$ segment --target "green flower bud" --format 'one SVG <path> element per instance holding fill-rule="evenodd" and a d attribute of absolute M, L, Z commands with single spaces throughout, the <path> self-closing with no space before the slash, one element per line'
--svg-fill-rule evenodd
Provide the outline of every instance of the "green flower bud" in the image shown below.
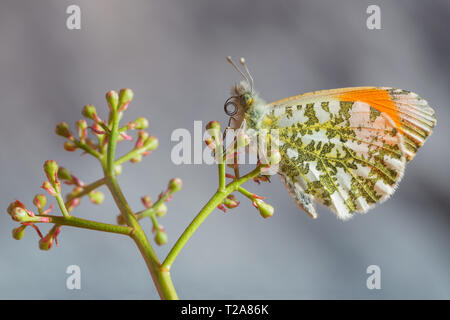
<path fill-rule="evenodd" d="M 117 176 L 121 174 L 122 172 L 122 165 L 115 165 L 114 170 L 115 175 Z"/>
<path fill-rule="evenodd" d="M 132 129 L 141 130 L 146 129 L 149 125 L 149 123 L 147 119 L 143 117 L 139 117 L 141 118 L 137 118 L 132 124 L 132 128 L 129 129 Z"/>
<path fill-rule="evenodd" d="M 46 251 L 50 250 L 53 244 L 53 237 L 48 235 L 39 240 L 39 248 L 42 250 Z"/>
<path fill-rule="evenodd" d="M 148 136 L 144 143 L 144 147 L 149 151 L 153 151 L 154 150 L 158 147 L 159 143 L 159 142 L 157 138 L 153 136 Z"/>
<path fill-rule="evenodd" d="M 132 90 L 127 88 L 123 88 L 125 89 L 121 89 L 119 93 L 119 110 L 120 112 L 125 111 L 128 106 L 128 104 L 132 101 L 134 94 Z"/>
<path fill-rule="evenodd" d="M 58 164 L 53 160 L 47 160 L 44 164 L 44 170 L 48 179 L 48 180 L 56 190 L 58 193 L 59 187 L 58 185 L 59 183 L 57 176 L 58 168 Z"/>
<path fill-rule="evenodd" d="M 60 167 L 57 174 L 58 178 L 64 181 L 67 181 L 71 183 L 73 182 L 73 179 L 71 174 L 69 170 L 63 167 Z"/>
<path fill-rule="evenodd" d="M 181 190 L 182 186 L 182 180 L 179 178 L 174 178 L 170 180 L 168 185 L 168 189 L 170 193 L 173 193 L 178 191 Z"/>
<path fill-rule="evenodd" d="M 167 243 L 168 241 L 168 237 L 165 231 L 161 230 L 157 230 L 154 239 L 157 245 L 163 245 Z"/>
<path fill-rule="evenodd" d="M 73 136 L 70 130 L 69 126 L 66 122 L 62 122 L 56 125 L 55 132 L 57 135 L 70 139 L 74 137 Z"/>
<path fill-rule="evenodd" d="M 110 108 L 111 111 L 116 111 L 118 106 L 119 100 L 119 95 L 116 91 L 112 90 L 106 93 L 106 99 Z"/>
<path fill-rule="evenodd" d="M 34 197 L 33 202 L 33 203 L 38 209 L 40 211 L 46 206 L 47 202 L 47 197 L 43 194 L 38 194 Z"/>
<path fill-rule="evenodd" d="M 13 228 L 12 234 L 13 238 L 17 240 L 19 240 L 23 238 L 25 230 L 27 226 L 26 225 L 22 225 L 18 227 L 14 229 Z"/>
<path fill-rule="evenodd" d="M 93 191 L 89 193 L 89 197 L 91 202 L 95 204 L 102 204 L 104 200 L 105 196 L 101 191 Z"/>
<path fill-rule="evenodd" d="M 165 214 L 166 214 L 168 210 L 166 205 L 167 204 L 164 203 L 160 204 L 157 208 L 155 212 L 156 216 L 161 217 L 165 216 Z"/>
<path fill-rule="evenodd" d="M 234 195 L 229 195 L 224 199 L 223 203 L 227 208 L 231 209 L 237 207 L 240 203 L 241 202 L 237 201 Z"/>
<path fill-rule="evenodd" d="M 11 211 L 11 215 L 12 219 L 18 222 L 28 222 L 30 217 L 29 214 L 24 208 L 20 207 L 14 207 Z"/>
<path fill-rule="evenodd" d="M 76 145 L 69 141 L 66 141 L 64 144 L 64 149 L 69 152 L 75 152 L 78 147 Z"/>
<path fill-rule="evenodd" d="M 260 215 L 264 218 L 268 218 L 274 215 L 274 208 L 270 205 L 266 203 L 260 199 L 256 199 L 254 202 L 255 207 L 256 206 L 259 211 Z"/>
<path fill-rule="evenodd" d="M 98 118 L 95 106 L 91 105 L 85 105 L 82 110 L 82 115 L 87 118 L 92 120 L 97 121 L 98 119 Z"/>

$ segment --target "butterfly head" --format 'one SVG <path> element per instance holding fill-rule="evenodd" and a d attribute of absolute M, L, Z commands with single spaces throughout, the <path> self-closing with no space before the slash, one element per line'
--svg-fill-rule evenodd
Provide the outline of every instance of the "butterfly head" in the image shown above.
<path fill-rule="evenodd" d="M 231 57 L 227 57 L 227 61 L 239 72 L 244 79 L 239 84 L 235 84 L 232 88 L 231 93 L 231 97 L 227 99 L 224 106 L 224 110 L 227 115 L 230 116 L 230 123 L 233 118 L 235 126 L 239 126 L 243 119 L 246 112 L 256 105 L 259 100 L 256 93 L 253 90 L 253 79 L 248 69 L 244 58 L 240 58 L 239 62 L 242 66 L 245 72 L 241 71 L 235 63 L 231 59 Z"/>

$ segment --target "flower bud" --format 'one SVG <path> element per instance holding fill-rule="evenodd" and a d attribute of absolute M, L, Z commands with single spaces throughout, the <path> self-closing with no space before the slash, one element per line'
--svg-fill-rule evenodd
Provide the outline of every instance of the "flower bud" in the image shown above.
<path fill-rule="evenodd" d="M 43 186 L 42 184 L 41 188 L 47 191 L 50 195 L 55 196 L 56 196 L 57 193 L 56 192 L 52 185 L 48 181 L 44 181 Z"/>
<path fill-rule="evenodd" d="M 82 119 L 76 122 L 77 132 L 78 130 L 78 135 L 80 139 L 80 141 L 84 142 L 87 136 L 87 128 L 88 126 L 86 120 Z"/>
<path fill-rule="evenodd" d="M 153 204 L 151 198 L 148 196 L 144 196 L 142 197 L 141 198 L 141 202 L 143 203 L 144 207 L 148 209 L 149 208 L 151 208 Z"/>
<path fill-rule="evenodd" d="M 73 178 L 69 170 L 63 167 L 60 167 L 57 174 L 58 178 L 66 182 L 73 183 Z"/>
<path fill-rule="evenodd" d="M 89 197 L 91 202 L 95 204 L 102 204 L 104 200 L 105 196 L 101 191 L 93 191 L 89 193 Z"/>
<path fill-rule="evenodd" d="M 181 190 L 182 186 L 182 180 L 179 178 L 174 178 L 170 180 L 168 185 L 168 189 L 170 193 L 173 193 L 178 191 Z"/>
<path fill-rule="evenodd" d="M 264 218 L 268 218 L 274 215 L 274 208 L 270 205 L 266 203 L 260 199 L 255 199 L 255 200 L 253 203 L 253 204 L 259 211 L 260 215 Z"/>
<path fill-rule="evenodd" d="M 121 174 L 122 172 L 122 165 L 115 165 L 114 168 L 114 174 L 117 176 Z"/>
<path fill-rule="evenodd" d="M 14 229 L 13 228 L 12 234 L 13 238 L 17 240 L 19 240 L 23 238 L 25 230 L 27 226 L 26 225 L 22 225 L 18 227 Z"/>
<path fill-rule="evenodd" d="M 159 143 L 158 139 L 156 137 L 152 136 L 148 136 L 148 137 L 144 142 L 144 146 L 148 151 L 152 151 L 156 149 L 158 147 Z"/>
<path fill-rule="evenodd" d="M 60 136 L 70 139 L 74 138 L 70 130 L 69 126 L 66 122 L 62 122 L 58 124 L 57 125 L 55 129 L 55 133 Z"/>
<path fill-rule="evenodd" d="M 69 141 L 66 141 L 64 144 L 64 149 L 69 152 L 73 152 L 77 150 L 78 147 L 76 145 Z"/>
<path fill-rule="evenodd" d="M 138 118 L 133 122 L 128 125 L 129 130 L 130 129 L 141 130 L 146 129 L 149 125 L 149 123 L 147 119 L 143 117 L 139 117 L 141 118 Z"/>
<path fill-rule="evenodd" d="M 59 189 L 59 181 L 57 176 L 58 168 L 58 164 L 53 160 L 47 160 L 44 164 L 44 170 L 48 179 L 48 180 L 56 190 L 58 193 Z"/>
<path fill-rule="evenodd" d="M 34 197 L 33 202 L 33 203 L 38 209 L 40 213 L 46 205 L 47 203 L 47 199 L 45 195 L 43 194 L 38 194 Z"/>
<path fill-rule="evenodd" d="M 57 236 L 59 235 L 61 228 L 60 226 L 54 225 L 50 230 L 46 236 L 40 239 L 39 244 L 39 248 L 42 250 L 49 250 L 52 246 L 54 241 L 58 244 L 57 240 Z"/>
<path fill-rule="evenodd" d="M 87 118 L 96 121 L 100 120 L 99 119 L 97 115 L 96 109 L 95 106 L 91 105 L 85 105 L 82 110 L 82 115 Z"/>
<path fill-rule="evenodd" d="M 224 200 L 223 203 L 227 208 L 231 209 L 237 207 L 240 203 L 240 202 L 236 200 L 235 196 L 231 194 L 232 195 L 228 195 Z"/>
<path fill-rule="evenodd" d="M 165 215 L 167 212 L 168 211 L 167 207 L 165 203 L 163 203 L 161 204 L 157 207 L 155 212 L 156 216 L 161 217 L 165 216 Z"/>
<path fill-rule="evenodd" d="M 132 90 L 127 88 L 123 88 L 125 89 L 121 89 L 119 93 L 119 112 L 122 112 L 126 110 L 129 104 L 133 98 L 134 94 Z"/>
<path fill-rule="evenodd" d="M 155 236 L 154 241 L 155 239 L 156 244 L 161 245 L 163 245 L 167 243 L 168 241 L 168 237 L 165 231 L 161 228 L 162 229 L 157 230 Z"/>
<path fill-rule="evenodd" d="M 111 111 L 116 111 L 118 106 L 119 99 L 119 95 L 116 91 L 112 90 L 106 93 L 106 99 L 108 103 L 108 105 Z"/>

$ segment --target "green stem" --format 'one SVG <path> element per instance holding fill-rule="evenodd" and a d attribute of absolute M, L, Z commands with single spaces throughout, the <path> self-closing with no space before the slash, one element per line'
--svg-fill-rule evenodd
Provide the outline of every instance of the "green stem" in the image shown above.
<path fill-rule="evenodd" d="M 160 263 L 142 228 L 128 204 L 114 176 L 107 176 L 107 185 L 110 190 L 117 205 L 128 224 L 134 231 L 131 235 L 139 249 L 146 263 L 161 299 L 166 299 L 173 300 L 178 299 L 178 297 L 170 277 L 169 270 L 161 268 Z"/>
<path fill-rule="evenodd" d="M 114 176 L 114 163 L 116 147 L 118 136 L 119 135 L 118 131 L 118 127 L 120 119 L 119 115 L 117 111 L 112 111 L 111 114 L 111 118 L 112 126 L 108 144 L 107 153 L 107 172 L 108 176 Z"/>
<path fill-rule="evenodd" d="M 66 218 L 66 217 L 47 215 L 39 215 L 39 217 L 48 218 L 48 223 L 53 223 L 58 225 L 62 225 L 76 227 L 86 229 L 101 231 L 105 232 L 121 234 L 126 235 L 131 235 L 133 229 L 127 226 L 122 226 L 103 223 L 84 219 L 72 216 Z"/>
<path fill-rule="evenodd" d="M 95 157 L 99 159 L 101 159 L 102 155 L 98 152 L 92 148 L 88 145 L 79 141 L 74 139 L 72 142 L 79 148 L 90 154 Z"/>
<path fill-rule="evenodd" d="M 134 149 L 128 153 L 121 157 L 115 161 L 115 165 L 119 165 L 124 163 L 146 152 L 148 148 L 148 146 L 145 146 L 140 148 Z"/>
<path fill-rule="evenodd" d="M 261 167 L 258 167 L 249 173 L 242 177 L 227 185 L 223 191 L 218 190 L 192 221 L 179 238 L 167 256 L 161 267 L 164 269 L 170 270 L 170 268 L 179 253 L 193 234 L 214 209 L 231 193 L 237 190 L 240 185 L 255 177 L 259 175 L 261 171 Z"/>
<path fill-rule="evenodd" d="M 66 218 L 70 218 L 71 216 L 67 210 L 67 209 L 65 204 L 60 190 L 58 190 L 56 195 L 55 196 L 56 199 L 60 209 L 65 219 Z"/>
<path fill-rule="evenodd" d="M 104 178 L 102 178 L 88 185 L 84 186 L 82 190 L 74 194 L 69 194 L 66 198 L 66 206 L 69 206 L 70 202 L 75 199 L 83 197 L 83 196 L 88 194 L 99 187 L 105 184 L 106 183 L 106 179 Z"/>

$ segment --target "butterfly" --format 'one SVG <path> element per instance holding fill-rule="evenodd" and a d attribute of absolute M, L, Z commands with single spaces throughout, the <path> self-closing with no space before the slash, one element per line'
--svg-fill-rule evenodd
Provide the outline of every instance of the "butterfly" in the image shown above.
<path fill-rule="evenodd" d="M 338 218 L 345 220 L 353 217 L 355 213 L 365 213 L 376 205 L 388 199 L 395 191 L 403 175 L 407 163 L 413 159 L 416 153 L 431 133 L 436 123 L 434 111 L 425 100 L 415 93 L 405 90 L 386 87 L 355 87 L 315 91 L 267 103 L 253 90 L 253 79 L 242 57 L 240 61 L 245 73 L 238 68 L 231 58 L 227 57 L 228 62 L 243 76 L 244 81 L 233 86 L 231 94 L 224 107 L 234 129 L 249 131 L 278 130 L 278 142 L 281 159 L 277 172 L 295 203 L 312 218 L 317 218 L 315 202 L 321 203 L 335 212 Z"/>

